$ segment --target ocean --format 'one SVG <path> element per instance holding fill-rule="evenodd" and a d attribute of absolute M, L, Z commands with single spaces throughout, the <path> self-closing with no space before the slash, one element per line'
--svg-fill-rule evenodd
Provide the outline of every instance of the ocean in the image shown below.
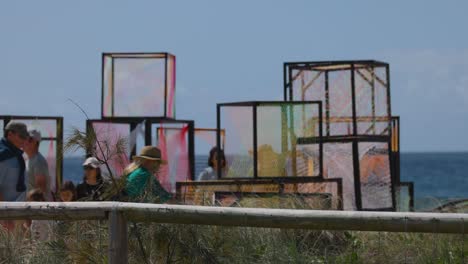
<path fill-rule="evenodd" d="M 400 158 L 401 160 L 401 180 L 414 182 L 415 208 L 417 211 L 430 209 L 440 205 L 443 201 L 462 198 L 468 198 L 468 153 L 402 153 Z M 77 183 L 81 181 L 83 176 L 81 165 L 84 159 L 80 158 L 64 158 L 64 179 Z M 206 167 L 207 157 L 203 155 L 196 158 L 196 175 Z"/>

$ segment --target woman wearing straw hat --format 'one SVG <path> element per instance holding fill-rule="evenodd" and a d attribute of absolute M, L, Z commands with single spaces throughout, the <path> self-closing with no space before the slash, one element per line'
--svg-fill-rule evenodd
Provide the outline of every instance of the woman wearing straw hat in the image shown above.
<path fill-rule="evenodd" d="M 158 201 L 163 203 L 172 198 L 172 195 L 163 188 L 159 182 L 153 175 L 158 172 L 159 168 L 162 164 L 166 164 L 166 161 L 161 159 L 161 152 L 157 147 L 149 146 L 142 147 L 143 148 L 138 156 L 134 156 L 132 163 L 125 168 L 124 173 L 126 176 L 126 182 L 125 186 L 126 192 L 130 199 L 131 200 L 147 201 L 149 199 L 144 195 L 148 193 L 144 191 L 149 187 L 152 187 L 152 194 L 155 195 Z M 153 183 L 150 182 L 154 179 Z"/>

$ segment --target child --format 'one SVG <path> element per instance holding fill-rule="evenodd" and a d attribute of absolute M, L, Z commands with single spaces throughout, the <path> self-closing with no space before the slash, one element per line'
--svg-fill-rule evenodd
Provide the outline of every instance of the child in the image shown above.
<path fill-rule="evenodd" d="M 31 223 L 30 227 L 31 235 L 32 239 L 38 241 L 45 241 L 49 240 L 52 234 L 51 221 L 45 220 L 32 220 Z M 27 197 L 27 201 L 30 202 L 44 202 L 45 198 L 43 193 L 39 187 L 28 192 Z"/>
<path fill-rule="evenodd" d="M 65 202 L 66 202 L 76 201 L 76 190 L 74 185 L 73 182 L 69 181 L 65 181 L 67 182 L 64 182 L 59 192 L 60 197 L 60 201 Z"/>

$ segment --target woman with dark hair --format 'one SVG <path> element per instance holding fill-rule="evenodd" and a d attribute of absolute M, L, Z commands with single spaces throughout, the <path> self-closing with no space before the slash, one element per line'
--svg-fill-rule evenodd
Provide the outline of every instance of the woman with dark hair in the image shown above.
<path fill-rule="evenodd" d="M 105 184 L 101 175 L 100 163 L 97 159 L 93 157 L 89 157 L 83 164 L 85 174 L 82 183 L 78 185 L 76 189 L 77 195 L 77 200 L 88 200 L 99 201 L 103 200 L 102 196 L 103 196 Z"/>
<path fill-rule="evenodd" d="M 217 147 L 213 147 L 210 151 L 209 153 L 208 164 L 209 167 L 205 168 L 200 174 L 198 180 L 215 180 L 219 177 L 217 177 L 218 170 L 218 149 Z M 219 153 L 220 153 L 221 169 L 221 174 L 225 176 L 226 168 L 226 162 L 225 155 L 223 150 L 220 150 Z"/>

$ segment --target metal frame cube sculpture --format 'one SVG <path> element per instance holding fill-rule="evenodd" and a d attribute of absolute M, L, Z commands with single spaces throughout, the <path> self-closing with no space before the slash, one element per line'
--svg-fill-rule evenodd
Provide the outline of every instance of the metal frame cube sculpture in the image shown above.
<path fill-rule="evenodd" d="M 218 178 L 254 179 L 267 178 L 287 178 L 291 177 L 298 178 L 322 177 L 322 110 L 320 101 L 285 102 L 269 101 L 254 101 L 250 102 L 223 103 L 217 105 L 217 130 L 225 129 L 226 141 L 224 150 L 228 165 L 228 169 L 223 172 L 218 166 Z M 220 134 L 218 131 L 217 140 L 217 147 L 220 145 Z M 220 156 L 218 152 L 218 164 L 221 164 Z M 222 150 L 219 146 L 218 151 Z"/>
<path fill-rule="evenodd" d="M 167 164 L 161 167 L 158 177 L 162 185 L 170 192 L 175 193 L 176 183 L 178 181 L 193 180 L 195 167 L 194 160 L 194 120 L 188 120 L 162 119 L 154 118 L 150 119 L 138 118 L 120 118 L 109 120 L 87 120 L 87 135 L 94 134 L 96 138 L 94 146 L 89 146 L 87 155 L 91 156 L 95 156 L 100 160 L 107 162 L 110 170 L 114 177 L 121 176 L 126 165 L 130 163 L 132 158 L 144 145 L 152 145 L 161 148 L 162 158 L 166 160 Z M 124 145 L 125 152 L 116 149 L 116 145 Z"/>
<path fill-rule="evenodd" d="M 102 58 L 102 110 L 101 114 L 102 118 L 126 117 L 171 118 L 175 118 L 175 73 L 176 59 L 174 55 L 167 53 L 103 53 Z"/>
<path fill-rule="evenodd" d="M 183 180 L 192 180 L 194 176 L 194 120 L 175 120 L 175 92 L 176 60 L 175 56 L 165 52 L 160 53 L 102 53 L 102 94 L 101 119 L 87 120 L 87 133 L 90 134 L 92 130 L 96 136 L 95 145 L 88 147 L 87 154 L 97 156 L 100 160 L 108 161 L 110 174 L 117 176 L 121 175 L 125 166 L 129 163 L 134 155 L 145 145 L 157 145 L 161 150 L 163 159 L 167 160 L 168 164 L 161 167 L 158 177 L 164 187 L 171 192 L 175 192 L 176 181 Z M 123 153 L 115 147 L 122 144 L 126 149 Z"/>
<path fill-rule="evenodd" d="M 33 116 L 13 116 L 5 115 L 0 117 L 0 124 L 2 131 L 9 122 L 16 121 L 25 123 L 29 129 L 35 129 L 41 132 L 42 137 L 39 151 L 44 155 L 48 163 L 50 178 L 52 179 L 50 188 L 52 192 L 56 193 L 59 189 L 62 183 L 63 177 L 63 117 Z"/>
<path fill-rule="evenodd" d="M 284 101 L 321 100 L 324 104 L 323 118 L 324 168 L 324 178 L 330 178 L 343 177 L 344 199 L 344 209 L 349 210 L 395 210 L 395 193 L 392 172 L 391 137 L 392 139 L 389 66 L 387 63 L 376 61 L 329 61 L 325 62 L 290 62 L 284 64 Z"/>

